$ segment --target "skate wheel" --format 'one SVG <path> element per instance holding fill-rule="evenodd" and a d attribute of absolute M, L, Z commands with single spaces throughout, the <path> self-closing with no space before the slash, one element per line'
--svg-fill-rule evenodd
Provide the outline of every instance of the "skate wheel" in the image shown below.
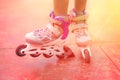
<path fill-rule="evenodd" d="M 64 52 L 63 54 L 59 49 L 55 49 L 56 57 L 60 59 L 63 59 L 65 55 L 64 56 Z"/>
<path fill-rule="evenodd" d="M 75 56 L 73 52 L 69 47 L 65 46 L 64 45 L 64 49 L 66 56 L 67 54 L 67 58 L 71 58 Z"/>
<path fill-rule="evenodd" d="M 53 54 L 51 53 L 47 54 L 43 53 L 43 56 L 47 58 L 49 58 L 53 56 Z"/>
<path fill-rule="evenodd" d="M 17 47 L 15 53 L 16 51 L 16 55 L 22 57 L 26 55 L 24 51 L 21 51 L 27 47 L 27 45 L 23 44 L 21 45 L 20 45 Z"/>
<path fill-rule="evenodd" d="M 56 57 L 57 55 L 57 58 L 62 59 L 65 57 L 64 53 L 63 53 L 59 55 L 57 53 Z"/>
<path fill-rule="evenodd" d="M 83 53 L 84 51 L 84 57 L 85 63 L 90 63 L 90 53 L 88 49 L 84 49 Z"/>
<path fill-rule="evenodd" d="M 40 53 L 36 52 L 35 54 L 30 54 L 31 57 L 36 57 L 40 56 Z"/>

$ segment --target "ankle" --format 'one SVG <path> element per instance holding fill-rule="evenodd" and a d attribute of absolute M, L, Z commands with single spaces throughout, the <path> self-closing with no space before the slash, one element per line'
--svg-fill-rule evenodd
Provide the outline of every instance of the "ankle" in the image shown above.
<path fill-rule="evenodd" d="M 70 11 L 70 19 L 72 23 L 77 23 L 78 24 L 82 23 L 86 23 L 87 18 L 88 16 L 85 10 L 80 12 L 78 12 L 73 9 Z"/>

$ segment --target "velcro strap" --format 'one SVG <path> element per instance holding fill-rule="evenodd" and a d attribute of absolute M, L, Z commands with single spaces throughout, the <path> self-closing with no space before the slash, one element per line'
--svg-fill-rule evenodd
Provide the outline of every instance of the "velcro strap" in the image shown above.
<path fill-rule="evenodd" d="M 79 15 L 79 16 L 72 18 L 73 23 L 74 22 L 83 21 L 87 19 L 87 15 Z"/>
<path fill-rule="evenodd" d="M 61 25 L 62 25 L 62 20 L 58 20 L 51 18 L 49 19 L 52 24 Z M 65 22 L 66 20 L 66 22 L 70 21 L 68 16 L 57 16 L 63 18 Z"/>
<path fill-rule="evenodd" d="M 72 32 L 73 33 L 78 30 L 84 29 L 88 29 L 88 25 L 85 23 L 82 23 L 74 25 L 74 29 L 73 27 Z"/>
<path fill-rule="evenodd" d="M 57 20 L 50 18 L 50 22 L 53 24 L 60 25 L 62 24 L 62 21 L 58 20 Z"/>

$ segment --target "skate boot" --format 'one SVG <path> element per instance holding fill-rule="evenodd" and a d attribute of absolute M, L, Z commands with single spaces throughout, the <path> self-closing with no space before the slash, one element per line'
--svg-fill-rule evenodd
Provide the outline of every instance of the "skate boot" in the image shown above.
<path fill-rule="evenodd" d="M 17 47 L 16 52 L 17 55 L 20 56 L 26 56 L 24 55 L 28 54 L 33 57 L 37 57 L 42 54 L 44 57 L 49 58 L 53 56 L 54 55 L 55 55 L 59 58 L 63 58 L 69 55 L 65 54 L 67 53 L 67 51 L 72 54 L 73 54 L 72 51 L 67 50 L 70 49 L 64 45 L 65 41 L 66 37 L 67 38 L 69 31 L 68 27 L 70 24 L 70 22 L 68 16 L 55 16 L 53 11 L 52 13 L 51 11 L 50 18 L 50 23 L 45 27 L 34 31 L 27 34 L 26 34 L 25 38 L 26 36 L 26 44 L 21 45 Z"/>
<path fill-rule="evenodd" d="M 78 12 L 75 12 L 74 8 L 70 13 L 71 19 L 72 25 L 71 23 L 72 29 L 72 33 L 74 33 L 76 38 L 76 43 L 80 49 L 84 60 L 85 60 L 86 63 L 90 63 L 91 51 L 89 47 L 91 43 L 91 39 L 88 31 L 88 28 L 86 23 L 87 15 L 85 11 L 77 13 Z"/>

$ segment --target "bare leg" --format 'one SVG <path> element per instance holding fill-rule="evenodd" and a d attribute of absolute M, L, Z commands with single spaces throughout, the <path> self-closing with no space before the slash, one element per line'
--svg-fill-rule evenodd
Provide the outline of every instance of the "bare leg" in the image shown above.
<path fill-rule="evenodd" d="M 55 16 L 63 16 L 67 15 L 68 6 L 69 0 L 54 0 L 54 10 Z"/>
<path fill-rule="evenodd" d="M 85 10 L 86 6 L 86 4 L 87 0 L 75 0 L 74 8 L 76 12 L 81 12 Z"/>

